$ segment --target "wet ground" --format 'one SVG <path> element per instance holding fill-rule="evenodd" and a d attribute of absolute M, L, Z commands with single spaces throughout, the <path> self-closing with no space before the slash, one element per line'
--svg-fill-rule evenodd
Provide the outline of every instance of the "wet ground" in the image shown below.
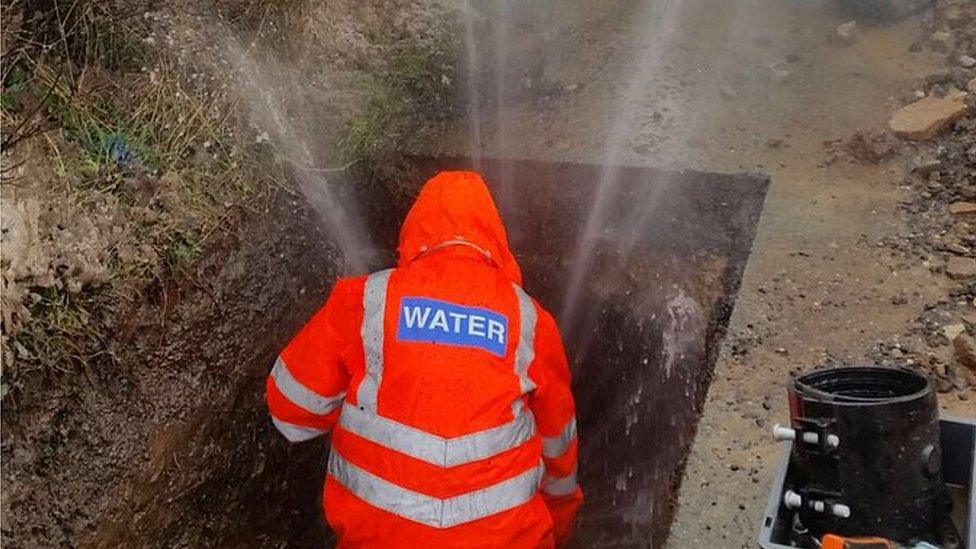
<path fill-rule="evenodd" d="M 924 264 L 900 261 L 880 241 L 905 229 L 908 221 L 898 207 L 903 170 L 899 161 L 868 164 L 830 161 L 823 141 L 846 137 L 861 129 L 882 129 L 889 113 L 906 102 L 921 79 L 943 66 L 931 53 L 908 50 L 922 32 L 920 16 L 889 25 L 861 25 L 854 45 L 832 44 L 827 37 L 849 17 L 827 1 L 751 0 L 747 2 L 685 2 L 670 44 L 653 51 L 661 59 L 626 115 L 635 121 L 621 148 L 620 161 L 640 165 L 678 165 L 718 171 L 763 171 L 773 179 L 753 250 L 685 474 L 669 545 L 675 547 L 752 547 L 780 450 L 768 434 L 772 424 L 787 417 L 785 385 L 791 371 L 826 362 L 856 363 L 865 360 L 874 344 L 904 331 L 928 302 L 944 294 L 947 283 Z M 627 76 L 639 73 L 632 47 L 646 24 L 627 1 L 595 4 L 578 2 L 511 26 L 505 41 L 513 47 L 507 66 L 522 88 L 501 112 L 493 112 L 493 88 L 483 91 L 490 115 L 481 123 L 488 155 L 599 162 L 613 138 L 614 115 L 624 107 Z M 940 405 L 957 413 L 971 412 L 971 403 L 944 394 Z M 446 147 L 464 148 L 469 137 L 463 130 L 446 138 Z"/>
<path fill-rule="evenodd" d="M 906 226 L 898 205 L 901 164 L 828 163 L 823 141 L 878 127 L 920 78 L 939 67 L 931 54 L 908 52 L 921 27 L 918 19 L 883 27 L 862 27 L 853 46 L 830 44 L 825 37 L 844 20 L 827 1 L 754 0 L 734 2 L 685 1 L 670 42 L 653 51 L 658 66 L 643 85 L 625 86 L 637 58 L 632 47 L 646 27 L 631 2 L 566 2 L 510 27 L 506 109 L 482 121 L 486 150 L 491 156 L 602 163 L 619 106 L 626 104 L 631 131 L 620 143 L 619 162 L 643 166 L 669 165 L 727 172 L 762 171 L 773 181 L 723 348 L 703 350 L 719 356 L 683 481 L 679 472 L 684 450 L 667 458 L 668 483 L 682 486 L 669 544 L 675 547 L 751 547 L 779 450 L 767 435 L 770 425 L 786 418 L 785 383 L 790 371 L 829 360 L 862 361 L 875 341 L 903 331 L 925 303 L 944 292 L 944 282 L 922 265 L 895 261 L 879 242 Z M 202 546 L 313 546 L 323 538 L 317 501 L 324 447 L 288 447 L 269 429 L 262 400 L 262 379 L 275 352 L 323 300 L 337 270 L 338 259 L 308 208 L 284 195 L 262 222 L 241 233 L 242 254 L 213 254 L 195 274 L 194 288 L 179 296 L 158 288 L 156 299 L 166 313 L 161 324 L 150 311 L 133 310 L 131 328 L 119 337 L 144 351 L 144 360 L 121 365 L 122 371 L 95 371 L 84 389 L 46 387 L 5 407 L 4 414 L 4 448 L 4 542 L 12 547 L 79 545 Z M 634 265 L 588 284 L 590 291 L 608 290 L 607 329 L 620 337 L 574 350 L 577 361 L 591 362 L 641 336 L 642 325 L 626 315 L 635 290 L 660 301 L 659 289 L 643 280 L 690 272 L 697 301 L 715 308 L 703 317 L 725 314 L 715 290 L 725 284 L 723 258 L 674 253 L 658 264 Z M 595 497 L 626 489 L 631 480 L 604 472 L 584 472 L 584 485 Z M 631 516 L 654 545 L 662 543 L 672 502 L 655 501 L 661 521 Z M 570 265 L 539 255 L 552 278 L 537 291 L 555 301 Z M 579 372 L 576 384 L 591 386 L 634 379 L 613 373 Z M 468 132 L 459 129 L 431 149 L 465 154 Z M 596 415 L 582 421 L 583 431 L 625 440 L 631 433 L 604 430 Z M 597 532 L 618 527 L 619 513 L 606 525 L 597 514 L 583 520 Z M 651 416 L 671 419 L 667 410 L 655 408 L 649 395 L 638 396 Z M 681 410 L 696 411 L 705 386 L 700 383 Z M 949 395 L 942 407 L 961 412 L 972 406 Z M 595 396 L 580 403 L 591 409 L 615 407 Z M 649 424 L 652 444 L 667 445 L 656 424 Z M 614 538 L 597 533 L 586 542 L 614 544 Z M 484 98 L 491 113 L 492 88 L 485 88 Z"/>
<path fill-rule="evenodd" d="M 642 168 L 621 168 L 617 191 L 606 207 L 617 221 L 608 226 L 595 246 L 576 316 L 562 322 L 563 335 L 572 363 L 580 433 L 580 477 L 588 492 L 574 538 L 574 547 L 660 546 L 664 542 L 674 510 L 675 492 L 685 461 L 751 243 L 768 182 L 761 176 L 708 174 L 691 171 L 678 173 Z M 564 310 L 567 287 L 578 264 L 574 254 L 604 166 L 526 161 L 406 158 L 383 177 L 410 197 L 422 182 L 441 169 L 471 169 L 476 163 L 489 181 L 500 181 L 508 174 L 518 174 L 526 183 L 493 189 L 509 229 L 510 242 L 523 268 L 526 289 L 554 313 Z M 658 197 L 661 214 L 647 221 L 636 236 L 625 214 L 630 203 L 646 201 L 651 196 Z M 397 227 L 395 219 L 372 224 L 378 227 Z M 680 193 L 664 192 L 679 187 Z"/>
<path fill-rule="evenodd" d="M 320 539 L 321 514 L 317 505 L 323 461 L 323 446 L 290 447 L 282 442 L 268 420 L 263 396 L 264 378 L 279 349 L 325 299 L 340 258 L 319 229 L 316 215 L 296 197 L 283 193 L 262 221 L 215 245 L 179 292 L 175 286 L 154 288 L 151 303 L 135 304 L 116 339 L 121 359 L 116 369 L 92 368 L 81 387 L 52 377 L 3 402 L 4 545 L 8 547 L 138 547 L 275 546 L 297 540 Z"/>

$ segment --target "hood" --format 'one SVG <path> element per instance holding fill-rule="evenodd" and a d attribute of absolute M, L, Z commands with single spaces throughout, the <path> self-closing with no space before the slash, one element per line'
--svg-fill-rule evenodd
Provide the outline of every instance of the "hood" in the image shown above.
<path fill-rule="evenodd" d="M 474 172 L 459 171 L 440 173 L 427 182 L 407 215 L 401 230 L 398 249 L 400 266 L 406 265 L 427 253 L 444 247 L 461 246 L 478 250 L 508 278 L 519 285 L 522 281 L 521 271 L 508 245 L 507 233 L 490 192 L 481 176 Z"/>

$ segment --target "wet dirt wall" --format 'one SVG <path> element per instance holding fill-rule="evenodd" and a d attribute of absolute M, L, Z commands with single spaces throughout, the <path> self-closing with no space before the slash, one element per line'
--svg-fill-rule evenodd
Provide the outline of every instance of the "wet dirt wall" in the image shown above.
<path fill-rule="evenodd" d="M 108 348 L 119 357 L 116 364 L 94 360 L 87 375 L 64 378 L 41 373 L 22 393 L 3 401 L 3 545 L 10 548 L 59 547 L 221 547 L 321 546 L 320 517 L 315 501 L 319 494 L 325 446 L 293 447 L 282 442 L 269 423 L 263 401 L 264 378 L 278 350 L 325 299 L 342 259 L 320 229 L 316 214 L 301 199 L 283 192 L 269 210 L 238 235 L 216 243 L 181 290 L 169 285 L 149 289 L 147 303 L 134 303 Z"/>
<path fill-rule="evenodd" d="M 574 321 L 562 325 L 573 370 L 580 431 L 580 481 L 587 495 L 573 542 L 578 547 L 658 547 L 666 540 L 685 460 L 711 376 L 712 367 L 749 251 L 768 183 L 764 176 L 674 172 L 632 167 L 620 167 L 594 248 Z M 391 201 L 400 207 L 409 204 L 419 185 L 439 169 L 480 169 L 492 187 L 509 229 L 510 240 L 524 270 L 527 290 L 559 317 L 574 270 L 577 247 L 605 167 L 584 164 L 450 158 L 406 158 L 386 173 L 373 174 L 387 188 L 403 193 Z M 404 211 L 384 214 L 399 220 Z M 393 239 L 392 230 L 379 238 Z"/>

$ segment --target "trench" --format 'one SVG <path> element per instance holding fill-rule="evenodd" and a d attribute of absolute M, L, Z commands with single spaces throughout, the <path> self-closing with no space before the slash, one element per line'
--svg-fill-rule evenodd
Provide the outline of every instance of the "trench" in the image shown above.
<path fill-rule="evenodd" d="M 614 191 L 605 208 L 607 222 L 596 243 L 573 320 L 561 326 L 573 370 L 580 436 L 580 481 L 586 497 L 574 537 L 575 547 L 661 547 L 666 541 L 684 465 L 711 378 L 712 370 L 751 247 L 769 180 L 760 175 L 736 175 L 617 166 Z M 396 228 L 421 183 L 442 169 L 480 169 L 491 186 L 508 229 L 511 245 L 523 269 L 526 289 L 559 318 L 573 271 L 576 250 L 601 177 L 608 171 L 605 166 L 520 160 L 441 158 L 405 158 L 376 177 L 384 188 L 397 190 L 378 227 Z M 394 236 L 389 230 L 376 236 L 391 243 Z"/>
<path fill-rule="evenodd" d="M 683 469 L 768 186 L 766 177 L 624 167 L 617 172 L 619 182 L 606 209 L 608 222 L 596 242 L 574 322 L 562 328 L 573 371 L 580 439 L 580 481 L 587 495 L 573 542 L 578 547 L 660 547 L 666 541 Z M 102 514 L 97 530 L 84 546 L 107 546 L 144 541 L 149 546 L 227 546 L 322 547 L 335 541 L 321 517 L 321 492 L 327 449 L 325 440 L 290 446 L 270 426 L 263 403 L 263 378 L 277 350 L 325 300 L 341 262 L 311 207 L 295 196 L 268 214 L 288 219 L 253 229 L 272 248 L 270 259 L 256 259 L 266 251 L 257 243 L 247 270 L 233 275 L 243 281 L 236 300 L 264 293 L 260 315 L 237 318 L 214 315 L 219 331 L 251 330 L 226 356 L 247 362 L 237 372 L 220 376 L 226 388 L 219 398 L 200 399 L 197 412 L 154 429 L 146 463 L 116 490 L 117 502 Z M 491 185 L 508 228 L 511 244 L 523 268 L 526 289 L 558 317 L 573 270 L 574 253 L 603 168 L 595 165 L 509 160 L 403 157 L 360 173 L 341 185 L 361 203 L 375 241 L 385 243 L 389 263 L 401 220 L 423 182 L 439 170 L 479 167 Z M 199 338 L 213 338 L 214 325 L 202 322 Z"/>

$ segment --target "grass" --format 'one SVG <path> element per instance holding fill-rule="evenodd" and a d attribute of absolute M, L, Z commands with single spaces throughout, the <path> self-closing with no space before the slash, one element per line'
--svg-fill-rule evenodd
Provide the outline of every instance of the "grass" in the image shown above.
<path fill-rule="evenodd" d="M 24 280 L 26 313 L 4 322 L 2 383 L 0 394 L 17 393 L 31 373 L 97 378 L 100 368 L 118 361 L 117 324 L 159 289 L 193 279 L 197 263 L 220 234 L 232 231 L 246 210 L 258 210 L 283 176 L 269 148 L 245 139 L 239 122 L 227 115 L 238 110 L 235 104 L 187 84 L 165 52 L 145 50 L 138 18 L 117 17 L 114 4 L 88 0 L 35 0 L 33 7 L 40 16 L 14 34 L 21 39 L 4 53 L 2 103 L 5 150 L 39 138 L 46 152 L 39 160 L 49 164 L 50 188 L 41 188 L 45 202 L 79 219 L 102 215 L 107 207 L 111 218 L 97 229 L 112 231 L 106 262 L 107 277 L 83 284 L 70 267 L 55 267 L 56 284 L 41 287 Z M 434 29 L 426 41 L 389 43 L 386 67 L 380 74 L 363 79 L 361 108 L 336 144 L 346 162 L 369 160 L 381 150 L 400 143 L 421 125 L 453 116 L 457 45 L 450 31 Z M 276 15 L 255 1 L 237 19 L 260 26 Z M 292 18 L 301 16 L 302 2 L 287 0 L 280 7 Z"/>
<path fill-rule="evenodd" d="M 389 46 L 389 65 L 378 77 L 364 79 L 361 86 L 364 99 L 360 112 L 351 119 L 344 135 L 337 141 L 337 148 L 347 161 L 359 161 L 368 160 L 381 150 L 394 146 L 420 126 L 457 116 L 456 107 L 457 74 L 459 45 L 455 35 L 446 29 L 434 29 L 428 39 L 420 42 L 402 41 Z"/>
<path fill-rule="evenodd" d="M 100 355 L 110 354 L 104 343 L 106 335 L 99 322 L 95 319 L 91 311 L 98 303 L 84 296 L 77 297 L 56 289 L 49 289 L 32 295 L 34 300 L 30 307 L 33 313 L 32 320 L 12 339 L 10 344 L 21 364 L 26 365 L 27 372 L 32 368 L 63 373 L 73 373 L 78 365 L 85 369 Z"/>
<path fill-rule="evenodd" d="M 108 247 L 106 277 L 82 283 L 70 265 L 73 242 L 57 242 L 72 236 L 51 236 L 58 263 L 70 266 L 54 268 L 55 285 L 33 286 L 33 279 L 3 282 L 24 285 L 25 302 L 13 304 L 7 311 L 27 311 L 4 316 L 2 393 L 17 392 L 31 372 L 71 376 L 83 371 L 91 379 L 94 368 L 116 362 L 113 342 L 118 320 L 136 303 L 149 299 L 152 289 L 193 278 L 195 265 L 215 233 L 232 230 L 242 211 L 259 206 L 281 174 L 253 144 L 243 141 L 228 115 L 235 106 L 206 91 L 188 87 L 165 52 L 144 52 L 138 33 L 95 1 L 78 0 L 70 3 L 72 12 L 19 32 L 24 43 L 5 52 L 2 102 L 4 129 L 15 128 L 16 139 L 3 138 L 5 151 L 40 138 L 46 152 L 25 157 L 30 161 L 43 163 L 52 176 L 42 189 L 44 201 L 74 220 L 109 215 L 97 229 L 106 233 L 95 244 Z M 50 17 L 58 3 L 42 2 Z M 29 180 L 14 186 L 37 184 Z"/>

